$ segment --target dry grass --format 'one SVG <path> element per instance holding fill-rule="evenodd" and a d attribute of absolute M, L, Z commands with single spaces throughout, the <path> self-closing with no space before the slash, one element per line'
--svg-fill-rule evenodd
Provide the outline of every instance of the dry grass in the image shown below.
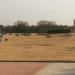
<path fill-rule="evenodd" d="M 17 36 L 13 35 L 9 36 L 10 35 L 4 35 L 4 36 L 1 43 L 0 44 L 0 60 L 15 61 L 75 61 L 75 34 L 72 34 L 72 36 L 69 36 L 67 37 L 63 35 L 51 35 L 49 39 L 49 37 L 39 35 L 38 37 L 38 35 L 26 36 Z M 6 37 L 8 40 L 6 43 L 4 40 Z"/>

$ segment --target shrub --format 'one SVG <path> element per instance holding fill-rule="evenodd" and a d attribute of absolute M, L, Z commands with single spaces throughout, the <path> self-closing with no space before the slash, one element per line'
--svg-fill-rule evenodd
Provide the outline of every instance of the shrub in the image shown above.
<path fill-rule="evenodd" d="M 52 37 L 50 35 L 46 35 L 47 39 L 48 38 Z"/>
<path fill-rule="evenodd" d="M 17 36 L 19 36 L 19 33 L 14 34 Z"/>

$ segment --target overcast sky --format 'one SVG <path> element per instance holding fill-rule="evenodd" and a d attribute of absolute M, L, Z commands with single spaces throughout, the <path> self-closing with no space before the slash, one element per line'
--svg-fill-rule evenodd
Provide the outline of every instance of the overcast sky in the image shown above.
<path fill-rule="evenodd" d="M 4 25 L 10 24 L 14 24 L 15 21 L 21 20 L 29 22 L 29 24 L 35 24 L 40 20 L 47 20 L 51 21 L 49 20 L 54 20 L 59 24 L 72 25 L 73 21 L 73 20 L 75 17 L 75 0 L 0 0 L 0 24 L 6 24 Z"/>

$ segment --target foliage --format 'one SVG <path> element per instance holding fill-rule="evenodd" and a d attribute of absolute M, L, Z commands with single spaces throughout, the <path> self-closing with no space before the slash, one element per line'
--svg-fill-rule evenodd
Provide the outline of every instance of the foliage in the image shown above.
<path fill-rule="evenodd" d="M 61 33 L 70 33 L 71 31 L 70 27 L 71 29 L 71 27 L 64 25 L 59 25 L 55 23 L 57 22 L 53 21 L 48 21 L 42 20 L 38 22 L 37 25 L 31 25 L 31 26 L 27 23 L 29 22 L 24 21 L 26 22 L 22 21 L 18 21 L 13 24 L 15 25 L 10 26 L 12 25 L 8 25 L 6 26 L 0 25 L 0 28 L 1 32 L 6 33 L 22 33 L 25 35 L 27 34 L 24 34 L 25 33 L 30 33 L 28 34 L 33 33 L 44 34 L 49 33 L 47 34 Z"/>

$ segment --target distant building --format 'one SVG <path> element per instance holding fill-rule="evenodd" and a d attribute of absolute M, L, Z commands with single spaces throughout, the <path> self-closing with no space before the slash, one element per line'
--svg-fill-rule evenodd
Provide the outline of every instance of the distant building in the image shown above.
<path fill-rule="evenodd" d="M 75 18 L 73 21 L 73 25 L 75 28 Z"/>
<path fill-rule="evenodd" d="M 71 28 L 71 32 L 75 33 L 75 18 L 73 21 L 73 26 Z"/>

